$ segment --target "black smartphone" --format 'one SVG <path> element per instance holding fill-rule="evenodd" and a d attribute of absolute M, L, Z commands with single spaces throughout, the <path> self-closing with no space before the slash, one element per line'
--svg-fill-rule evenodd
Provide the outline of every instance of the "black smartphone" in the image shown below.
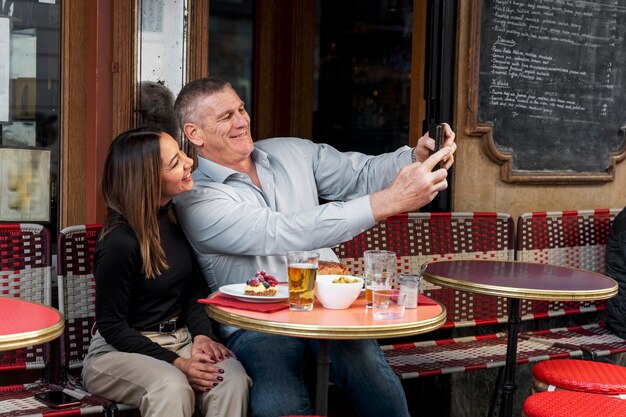
<path fill-rule="evenodd" d="M 47 405 L 53 408 L 66 408 L 75 406 L 79 406 L 81 403 L 80 399 L 67 394 L 62 391 L 49 391 L 35 394 L 35 398 Z"/>
<path fill-rule="evenodd" d="M 444 145 L 445 139 L 445 124 L 441 123 L 436 125 L 432 125 L 429 129 L 429 136 L 435 140 L 435 149 L 431 152 L 431 156 L 434 152 L 435 153 L 441 149 Z M 442 165 L 440 161 L 433 169 L 440 169 Z"/>

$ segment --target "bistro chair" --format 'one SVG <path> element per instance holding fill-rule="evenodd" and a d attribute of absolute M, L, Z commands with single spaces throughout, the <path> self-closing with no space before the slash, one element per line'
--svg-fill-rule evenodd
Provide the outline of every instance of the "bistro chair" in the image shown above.
<path fill-rule="evenodd" d="M 0 295 L 6 297 L 15 297 L 44 304 L 51 305 L 51 239 L 49 231 L 43 225 L 24 223 L 19 224 L 0 224 Z M 52 341 L 46 344 L 8 351 L 0 352 L 0 373 L 18 372 L 23 373 L 43 369 L 41 378 L 28 383 L 0 386 L 0 417 L 9 416 L 39 415 L 44 416 L 61 416 L 104 412 L 104 407 L 85 398 L 80 411 L 75 408 L 62 411 L 48 407 L 34 398 L 35 394 L 49 390 L 61 390 L 65 387 L 48 382 L 57 379 L 57 375 L 52 375 L 55 367 L 52 361 L 57 357 L 51 354 Z M 81 397 L 85 394 L 78 392 L 71 392 L 74 396 Z M 11 373 L 5 379 L 11 380 Z"/>
<path fill-rule="evenodd" d="M 554 392 L 543 392 L 531 395 L 525 401 L 523 405 L 523 410 L 526 417 L 611 417 L 626 416 L 626 401 L 618 398 L 596 394 L 571 391 L 556 391 Z"/>
<path fill-rule="evenodd" d="M 58 263 L 59 309 L 65 315 L 66 325 L 64 336 L 61 342 L 61 364 L 65 385 L 84 392 L 80 376 L 84 359 L 87 354 L 92 334 L 92 329 L 95 323 L 95 281 L 92 269 L 93 258 L 97 238 L 102 226 L 98 224 L 78 225 L 67 227 L 61 230 L 58 237 Z M 116 403 L 94 396 L 90 396 L 102 402 L 112 411 L 135 410 L 135 407 L 125 404 Z"/>
<path fill-rule="evenodd" d="M 550 264 L 587 270 L 605 274 L 605 250 L 613 219 L 622 209 L 597 209 L 595 210 L 578 210 L 547 212 L 534 212 L 524 213 L 518 218 L 516 256 L 517 260 Z M 534 332 L 532 338 L 537 341 L 564 346 L 572 346 L 583 351 L 584 359 L 594 359 L 626 351 L 626 341 L 609 331 L 603 323 L 593 323 L 557 328 Z M 596 313 L 606 310 L 606 300 L 577 302 L 533 301 L 528 307 L 536 316 L 544 316 L 548 313 L 550 317 L 569 315 L 584 320 L 593 320 L 593 314 L 589 317 L 579 313 Z"/>
<path fill-rule="evenodd" d="M 14 297 L 47 305 L 51 305 L 51 242 L 49 231 L 43 226 L 37 224 L 23 223 L 21 224 L 0 224 L 0 296 L 7 297 Z M 40 369 L 46 369 L 49 344 L 44 344 L 10 351 L 0 352 L 0 371 L 14 371 Z"/>
<path fill-rule="evenodd" d="M 617 396 L 626 400 L 626 368 L 621 366 L 608 363 L 591 361 L 568 359 L 560 360 L 549 360 L 536 364 L 532 370 L 533 379 L 532 386 L 533 392 L 553 391 L 558 390 L 580 391 L 597 394 Z"/>

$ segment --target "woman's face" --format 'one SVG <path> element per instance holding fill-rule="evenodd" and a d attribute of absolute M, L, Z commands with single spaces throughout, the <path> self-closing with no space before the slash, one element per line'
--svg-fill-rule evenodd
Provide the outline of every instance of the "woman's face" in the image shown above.
<path fill-rule="evenodd" d="M 167 133 L 162 133 L 160 139 L 161 169 L 161 180 L 162 184 L 161 199 L 161 205 L 167 204 L 174 196 L 193 189 L 193 180 L 191 174 L 193 162 L 179 147 L 177 142 Z"/>

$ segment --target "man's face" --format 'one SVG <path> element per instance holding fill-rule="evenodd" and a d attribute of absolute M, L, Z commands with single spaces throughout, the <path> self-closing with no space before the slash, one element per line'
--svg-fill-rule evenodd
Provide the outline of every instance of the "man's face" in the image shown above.
<path fill-rule="evenodd" d="M 201 156 L 223 165 L 232 167 L 249 158 L 254 146 L 250 131 L 250 119 L 242 101 L 234 90 L 230 88 L 226 88 L 221 91 L 213 94 L 205 98 L 199 107 L 198 128 L 197 133 L 203 142 Z"/>

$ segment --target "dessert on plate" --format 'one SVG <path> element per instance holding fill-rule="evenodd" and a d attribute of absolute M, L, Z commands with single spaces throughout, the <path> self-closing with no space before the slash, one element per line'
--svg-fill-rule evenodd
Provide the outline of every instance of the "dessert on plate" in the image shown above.
<path fill-rule="evenodd" d="M 264 271 L 259 271 L 255 273 L 254 277 L 246 282 L 246 286 L 244 292 L 246 295 L 259 296 L 272 296 L 276 295 L 277 291 L 278 280 L 276 278 Z"/>
<path fill-rule="evenodd" d="M 318 268 L 317 275 L 350 275 L 350 271 L 349 271 L 348 267 L 338 262 L 324 261 L 320 260 L 318 264 Z"/>

